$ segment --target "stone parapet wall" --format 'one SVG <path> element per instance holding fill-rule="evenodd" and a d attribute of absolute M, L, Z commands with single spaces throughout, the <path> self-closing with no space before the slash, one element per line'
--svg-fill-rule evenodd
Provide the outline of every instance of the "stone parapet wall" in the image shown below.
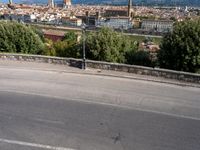
<path fill-rule="evenodd" d="M 200 74 L 198 74 L 183 72 L 176 71 L 164 69 L 155 68 L 139 66 L 122 64 L 104 62 L 87 60 L 86 63 L 87 67 L 92 68 L 106 70 L 118 71 L 131 73 L 143 75 L 148 75 L 158 77 L 162 77 L 170 79 L 174 79 L 183 81 L 187 82 L 198 83 L 200 84 Z M 25 61 L 34 62 L 49 63 L 65 65 L 81 68 L 82 66 L 82 61 L 81 59 L 67 58 L 54 57 L 37 55 L 14 54 L 1 53 L 0 54 L 0 59 L 3 60 L 8 60 Z"/>
<path fill-rule="evenodd" d="M 12 54 L 4 53 L 0 53 L 0 59 L 3 60 L 10 60 L 23 61 L 34 62 L 43 63 L 47 63 L 56 64 L 65 65 L 81 68 L 82 64 L 82 60 L 78 59 L 70 58 L 54 57 L 49 56 L 35 55 L 18 54 Z"/>

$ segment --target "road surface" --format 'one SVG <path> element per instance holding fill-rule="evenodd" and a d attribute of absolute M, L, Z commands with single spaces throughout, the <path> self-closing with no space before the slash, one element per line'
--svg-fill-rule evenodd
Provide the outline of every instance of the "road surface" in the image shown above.
<path fill-rule="evenodd" d="M 1 63 L 0 68 L 0 149 L 5 150 L 103 150 L 200 150 L 200 89 L 192 87 L 184 87 L 167 84 L 102 76 L 98 76 L 54 71 L 45 71 L 41 69 L 34 69 L 30 66 L 19 68 L 13 65 L 4 67 Z M 51 65 L 52 69 L 57 65 Z"/>

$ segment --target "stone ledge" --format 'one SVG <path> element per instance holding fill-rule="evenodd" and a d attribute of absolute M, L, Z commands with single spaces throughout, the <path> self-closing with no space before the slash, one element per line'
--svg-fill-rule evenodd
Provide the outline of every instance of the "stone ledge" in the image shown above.
<path fill-rule="evenodd" d="M 87 60 L 86 63 L 87 67 L 98 69 L 107 70 L 118 71 L 131 73 L 143 75 L 147 75 L 157 77 L 162 77 L 170 79 L 173 79 L 181 81 L 190 82 L 200 84 L 200 74 L 196 74 L 192 73 L 175 71 L 171 70 L 155 68 L 147 67 L 132 65 L 120 64 L 116 63 L 112 63 L 96 61 Z M 43 63 L 50 63 L 55 64 L 66 65 L 81 68 L 82 66 L 82 60 L 80 59 L 69 58 L 55 57 L 48 56 L 34 55 L 20 54 L 16 54 L 0 53 L 0 60 L 4 60 L 25 61 Z"/>

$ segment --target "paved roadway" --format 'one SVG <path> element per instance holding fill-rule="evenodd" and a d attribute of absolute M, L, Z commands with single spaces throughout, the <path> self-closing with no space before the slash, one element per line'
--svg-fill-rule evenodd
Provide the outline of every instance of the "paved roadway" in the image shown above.
<path fill-rule="evenodd" d="M 42 69 L 34 69 L 30 67 L 19 68 L 15 66 L 3 66 L 1 62 L 0 72 L 0 149 L 5 150 L 103 150 L 200 150 L 200 88 L 186 87 L 143 81 L 90 75 L 72 73 L 51 71 L 42 71 Z M 57 67 L 52 64 L 52 68 Z"/>

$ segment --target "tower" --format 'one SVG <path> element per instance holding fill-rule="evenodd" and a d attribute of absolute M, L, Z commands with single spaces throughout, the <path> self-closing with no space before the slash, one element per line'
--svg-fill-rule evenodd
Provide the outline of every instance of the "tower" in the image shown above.
<path fill-rule="evenodd" d="M 66 6 L 68 9 L 71 5 L 71 0 L 63 0 L 63 5 L 66 9 Z"/>
<path fill-rule="evenodd" d="M 132 4 L 132 0 L 129 0 L 128 3 L 128 17 L 131 17 L 131 12 Z"/>
<path fill-rule="evenodd" d="M 12 0 L 9 0 L 9 1 L 10 6 L 13 2 Z"/>
<path fill-rule="evenodd" d="M 48 0 L 48 6 L 53 8 L 54 6 L 54 0 Z"/>

